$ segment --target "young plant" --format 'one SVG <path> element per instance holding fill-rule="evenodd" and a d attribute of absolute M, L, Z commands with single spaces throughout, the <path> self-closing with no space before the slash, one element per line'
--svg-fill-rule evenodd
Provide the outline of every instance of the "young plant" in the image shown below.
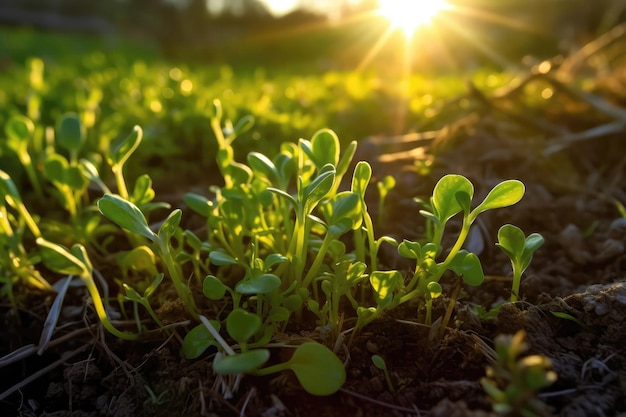
<path fill-rule="evenodd" d="M 426 243 L 413 242 L 406 239 L 397 246 L 399 254 L 406 258 L 415 260 L 415 270 L 406 283 L 398 271 L 375 271 L 370 274 L 370 283 L 375 293 L 376 307 L 359 308 L 356 330 L 376 319 L 385 311 L 412 300 L 416 299 L 426 304 L 426 323 L 431 321 L 432 300 L 441 294 L 441 287 L 438 282 L 446 271 L 450 270 L 462 277 L 466 284 L 474 286 L 480 285 L 485 278 L 480 261 L 476 255 L 462 248 L 469 233 L 470 228 L 480 214 L 488 210 L 506 207 L 518 202 L 524 194 L 524 186 L 520 181 L 514 180 L 505 181 L 495 186 L 488 194 L 482 202 L 472 209 L 471 204 L 474 192 L 473 184 L 466 178 L 460 175 L 446 175 L 439 180 L 434 189 L 430 202 L 431 211 L 421 210 L 420 212 L 427 220 L 428 228 L 431 232 Z M 450 250 L 445 253 L 442 244 L 446 223 L 457 214 L 462 214 L 462 226 L 456 241 Z M 444 260 L 437 261 L 442 255 Z"/>
<path fill-rule="evenodd" d="M 534 252 L 543 245 L 544 239 L 540 234 L 534 233 L 526 237 L 518 227 L 508 224 L 501 226 L 498 232 L 498 243 L 495 244 L 510 258 L 513 271 L 513 281 L 510 301 L 514 303 L 518 299 L 521 276 L 530 264 Z"/>
<path fill-rule="evenodd" d="M 500 335 L 495 339 L 497 359 L 495 363 L 487 367 L 486 377 L 481 379 L 481 385 L 492 401 L 493 410 L 500 415 L 508 416 L 538 417 L 546 414 L 546 407 L 536 395 L 538 391 L 551 385 L 556 381 L 557 375 L 551 368 L 551 363 L 549 359 L 542 355 L 523 356 L 528 349 L 524 340 L 526 335 L 524 331 L 520 331 L 513 335 Z"/>
<path fill-rule="evenodd" d="M 131 340 L 138 338 L 139 334 L 128 333 L 121 331 L 114 327 L 109 319 L 101 296 L 95 281 L 93 267 L 86 250 L 84 246 L 80 244 L 76 244 L 69 250 L 62 246 L 46 240 L 42 238 L 37 238 L 37 244 L 39 245 L 42 259 L 44 263 L 49 269 L 58 273 L 78 276 L 82 279 L 90 295 L 98 317 L 105 328 L 114 335 L 122 339 Z"/>
<path fill-rule="evenodd" d="M 7 138 L 6 144 L 16 155 L 24 169 L 37 197 L 42 199 L 43 195 L 41 181 L 37 173 L 37 161 L 33 161 L 29 148 L 32 144 L 35 132 L 35 125 L 29 118 L 19 115 L 14 115 L 9 119 L 5 125 L 5 131 Z"/>
<path fill-rule="evenodd" d="M 194 317 L 198 317 L 198 311 L 191 292 L 183 277 L 180 265 L 175 259 L 171 240 L 179 225 L 183 213 L 178 209 L 173 211 L 162 223 L 157 233 L 153 232 L 148 225 L 146 217 L 137 206 L 117 195 L 111 194 L 105 194 L 97 203 L 98 208 L 104 216 L 123 229 L 135 234 L 146 238 L 152 242 L 154 248 L 165 265 L 173 284 L 187 311 Z"/>
<path fill-rule="evenodd" d="M 291 359 L 286 362 L 263 368 L 257 370 L 254 374 L 260 376 L 267 375 L 290 369 L 293 372 L 304 389 L 310 394 L 320 396 L 326 396 L 331 395 L 338 391 L 344 384 L 346 377 L 345 369 L 343 364 L 331 350 L 321 344 L 313 342 L 306 342 L 297 346 Z"/>
<path fill-rule="evenodd" d="M 395 391 L 389 372 L 387 365 L 384 359 L 379 355 L 374 354 L 371 358 L 372 362 L 376 368 L 380 369 L 384 374 L 385 380 L 388 388 L 391 393 L 394 393 Z"/>
<path fill-rule="evenodd" d="M 28 238 L 27 231 L 35 238 L 41 237 L 41 233 L 37 224 L 22 201 L 20 194 L 15 184 L 6 172 L 0 170 L 0 282 L 4 284 L 0 294 L 7 295 L 12 302 L 14 301 L 13 286 L 16 282 L 20 281 L 40 290 L 51 291 L 52 287 L 41 275 L 35 267 L 36 262 L 36 255 L 30 253 L 26 250 Z"/>

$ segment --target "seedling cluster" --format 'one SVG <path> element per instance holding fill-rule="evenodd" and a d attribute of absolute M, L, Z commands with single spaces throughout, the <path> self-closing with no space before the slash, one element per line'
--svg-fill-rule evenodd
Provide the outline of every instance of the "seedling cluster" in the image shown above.
<path fill-rule="evenodd" d="M 185 333 L 181 349 L 186 358 L 212 357 L 214 371 L 225 379 L 225 392 L 235 389 L 242 374 L 263 375 L 291 369 L 305 390 L 316 395 L 330 395 L 342 387 L 346 377 L 344 365 L 329 347 L 339 346 L 345 333 L 355 334 L 387 312 L 405 303 L 413 303 L 423 312 L 426 325 L 433 321 L 432 301 L 444 293 L 440 280 L 448 270 L 461 277 L 465 284 L 477 286 L 485 279 L 478 256 L 462 248 L 472 225 L 483 212 L 516 204 L 524 195 L 524 185 L 515 179 L 500 183 L 480 202 L 473 206 L 474 186 L 460 174 L 441 177 L 421 215 L 425 217 L 428 233 L 418 242 L 377 235 L 365 199 L 373 169 L 365 160 L 352 164 L 357 144 L 353 142 L 342 152 L 338 136 L 329 129 L 320 130 L 310 139 L 284 143 L 273 157 L 252 151 L 243 163 L 235 159 L 234 140 L 252 126 L 253 118 L 245 117 L 235 124 L 225 121 L 220 101 L 214 101 L 211 123 L 216 140 L 216 164 L 224 184 L 211 186 L 206 193 L 186 193 L 183 209 L 156 202 L 151 177 L 141 174 L 132 185 L 125 177 L 125 168 L 144 136 L 141 127 L 135 127 L 130 135 L 101 154 L 87 148 L 84 122 L 76 114 L 63 115 L 54 131 L 48 129 L 45 139 L 30 117 L 15 116 L 5 125 L 6 142 L 26 176 L 16 183 L 8 172 L 0 171 L 0 265 L 1 295 L 16 303 L 15 285 L 20 284 L 51 292 L 53 278 L 39 268 L 42 263 L 50 271 L 79 278 L 86 287 L 101 324 L 115 337 L 137 340 L 148 328 L 164 328 L 152 305 L 163 301 L 165 283 L 170 281 L 194 326 Z M 526 238 L 518 228 L 507 224 L 500 229 L 498 245 L 512 260 L 514 279 L 512 300 L 516 300 L 521 276 L 543 239 L 536 233 Z M 305 313 L 314 315 L 320 338 L 293 345 L 276 342 L 276 336 L 304 319 Z M 24 202 L 19 188 L 30 188 L 32 198 L 54 197 L 66 214 L 63 220 L 50 220 Z M 415 262 L 408 276 L 402 271 L 387 268 L 378 260 L 381 245 L 393 245 L 400 255 Z M 110 294 L 95 259 L 112 258 L 117 263 L 118 275 L 106 278 L 119 284 L 120 294 Z M 135 332 L 120 330 L 111 318 L 112 300 L 118 300 L 120 313 L 136 322 Z M 451 248 L 442 245 L 447 222 L 459 214 L 463 224 Z M 183 214 L 201 216 L 204 226 L 194 231 L 182 228 Z M 274 349 L 293 349 L 289 360 L 267 366 Z M 391 177 L 377 185 L 383 198 L 395 185 Z M 146 325 L 144 312 L 152 320 Z M 375 357 L 377 367 L 385 363 Z M 156 218 L 164 209 L 170 213 Z"/>

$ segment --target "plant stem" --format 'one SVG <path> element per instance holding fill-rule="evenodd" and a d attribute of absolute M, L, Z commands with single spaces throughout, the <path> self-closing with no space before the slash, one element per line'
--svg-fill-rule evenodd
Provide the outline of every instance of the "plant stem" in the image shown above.
<path fill-rule="evenodd" d="M 303 287 L 308 287 L 315 276 L 321 265 L 324 259 L 324 257 L 333 240 L 337 239 L 337 235 L 330 233 L 325 236 L 325 237 L 314 260 L 305 277 L 302 283 Z"/>

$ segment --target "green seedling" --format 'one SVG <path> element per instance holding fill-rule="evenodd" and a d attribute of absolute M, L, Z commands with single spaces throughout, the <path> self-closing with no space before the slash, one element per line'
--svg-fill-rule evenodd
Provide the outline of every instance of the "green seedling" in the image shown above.
<path fill-rule="evenodd" d="M 202 355 L 206 350 L 208 348 L 212 346 L 216 348 L 220 348 L 220 345 L 212 334 L 205 325 L 201 323 L 196 326 L 184 336 L 182 347 L 182 354 L 188 359 L 195 359 Z M 219 321 L 215 320 L 209 320 L 210 323 L 215 330 L 219 332 L 221 325 Z"/>
<path fill-rule="evenodd" d="M 387 386 L 390 392 L 394 394 L 395 390 L 385 361 L 380 355 L 373 355 L 371 358 L 372 362 L 376 368 L 380 369 L 383 372 Z"/>
<path fill-rule="evenodd" d="M 70 156 L 70 163 L 73 167 L 78 163 L 78 155 L 85 144 L 86 138 L 83 126 L 77 114 L 69 113 L 62 117 L 57 127 L 56 134 L 56 142 L 58 146 L 67 151 Z"/>
<path fill-rule="evenodd" d="M 31 157 L 29 147 L 32 143 L 35 132 L 35 127 L 31 119 L 20 115 L 13 115 L 5 125 L 5 131 L 7 138 L 7 145 L 17 156 L 26 173 L 29 180 L 36 194 L 39 198 L 43 197 L 42 187 L 37 173 L 36 164 Z"/>
<path fill-rule="evenodd" d="M 174 258 L 171 240 L 179 225 L 183 213 L 178 209 L 173 211 L 162 223 L 156 234 L 151 230 L 144 215 L 137 206 L 117 195 L 111 194 L 105 194 L 97 203 L 100 212 L 107 218 L 125 230 L 144 237 L 151 241 L 154 248 L 165 265 L 170 277 L 179 296 L 183 302 L 187 311 L 194 317 L 198 316 L 197 308 L 189 287 L 183 279 L 181 267 Z"/>
<path fill-rule="evenodd" d="M 526 237 L 518 227 L 506 224 L 502 226 L 498 232 L 498 243 L 495 244 L 510 258 L 513 271 L 513 281 L 510 301 L 514 303 L 518 299 L 521 276 L 530 264 L 534 252 L 543 245 L 544 239 L 540 234 L 534 233 Z"/>
<path fill-rule="evenodd" d="M 570 321 L 580 326 L 580 327 L 588 330 L 590 328 L 586 324 L 577 318 L 570 314 L 565 312 L 555 311 L 550 311 L 552 315 L 556 317 L 561 319 Z"/>
<path fill-rule="evenodd" d="M 325 396 L 333 394 L 339 390 L 344 384 L 346 376 L 345 369 L 342 363 L 335 354 L 323 345 L 313 342 L 306 342 L 297 347 L 292 357 L 289 361 L 257 370 L 254 374 L 261 376 L 283 371 L 289 369 L 293 371 L 301 385 L 308 393 L 319 396 Z"/>
<path fill-rule="evenodd" d="M 109 319 L 101 296 L 95 281 L 93 267 L 84 246 L 80 244 L 75 244 L 70 250 L 60 245 L 48 241 L 42 238 L 38 238 L 37 243 L 40 248 L 43 261 L 47 268 L 58 273 L 73 275 L 80 277 L 87 288 L 90 295 L 98 317 L 105 328 L 112 334 L 122 339 L 131 340 L 138 338 L 139 334 L 134 334 L 121 331 L 114 327 Z"/>
<path fill-rule="evenodd" d="M 118 190 L 120 196 L 125 199 L 129 199 L 129 194 L 124 175 L 124 168 L 126 163 L 130 157 L 139 146 L 142 140 L 143 134 L 143 130 L 138 126 L 134 126 L 132 132 L 121 142 L 113 149 L 109 157 L 109 163 L 113 172 Z"/>
<path fill-rule="evenodd" d="M 164 278 L 164 273 L 157 273 L 148 287 L 144 290 L 142 294 L 126 283 L 122 283 L 125 292 L 124 297 L 125 300 L 132 301 L 134 305 L 133 311 L 136 324 L 139 331 L 141 330 L 141 319 L 137 306 L 141 305 L 146 309 L 151 317 L 159 327 L 163 327 L 163 324 L 157 316 L 150 304 L 149 300 L 150 296 L 154 293 Z"/>
<path fill-rule="evenodd" d="M 394 176 L 386 175 L 381 181 L 377 182 L 377 188 L 379 193 L 378 212 L 378 222 L 381 226 L 384 222 L 386 212 L 385 211 L 385 202 L 390 191 L 396 186 L 396 182 Z"/>
<path fill-rule="evenodd" d="M 526 335 L 524 331 L 520 331 L 513 335 L 500 335 L 495 339 L 497 359 L 495 363 L 487 367 L 486 377 L 481 379 L 481 385 L 492 401 L 493 410 L 500 415 L 510 416 L 537 417 L 545 415 L 546 407 L 537 396 L 538 391 L 551 385 L 556 381 L 557 375 L 551 368 L 551 361 L 543 355 L 537 355 L 523 356 L 528 349 L 524 340 Z"/>
<path fill-rule="evenodd" d="M 52 287 L 35 267 L 37 260 L 36 256 L 27 252 L 25 244 L 28 240 L 27 230 L 35 238 L 41 237 L 41 233 L 36 221 L 30 214 L 23 202 L 15 184 L 5 171 L 0 170 L 0 281 L 4 284 L 0 294 L 8 296 L 12 303 L 14 302 L 13 286 L 18 280 L 35 288 L 46 291 L 51 291 Z"/>

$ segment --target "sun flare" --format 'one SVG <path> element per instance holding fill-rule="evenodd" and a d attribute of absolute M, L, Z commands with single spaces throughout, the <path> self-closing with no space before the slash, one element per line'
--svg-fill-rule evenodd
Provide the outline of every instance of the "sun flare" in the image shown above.
<path fill-rule="evenodd" d="M 429 24 L 435 16 L 446 9 L 450 8 L 450 4 L 445 0 L 379 0 L 379 6 L 378 13 L 390 21 L 391 25 L 401 29 L 407 36 L 411 36 L 419 27 Z"/>

